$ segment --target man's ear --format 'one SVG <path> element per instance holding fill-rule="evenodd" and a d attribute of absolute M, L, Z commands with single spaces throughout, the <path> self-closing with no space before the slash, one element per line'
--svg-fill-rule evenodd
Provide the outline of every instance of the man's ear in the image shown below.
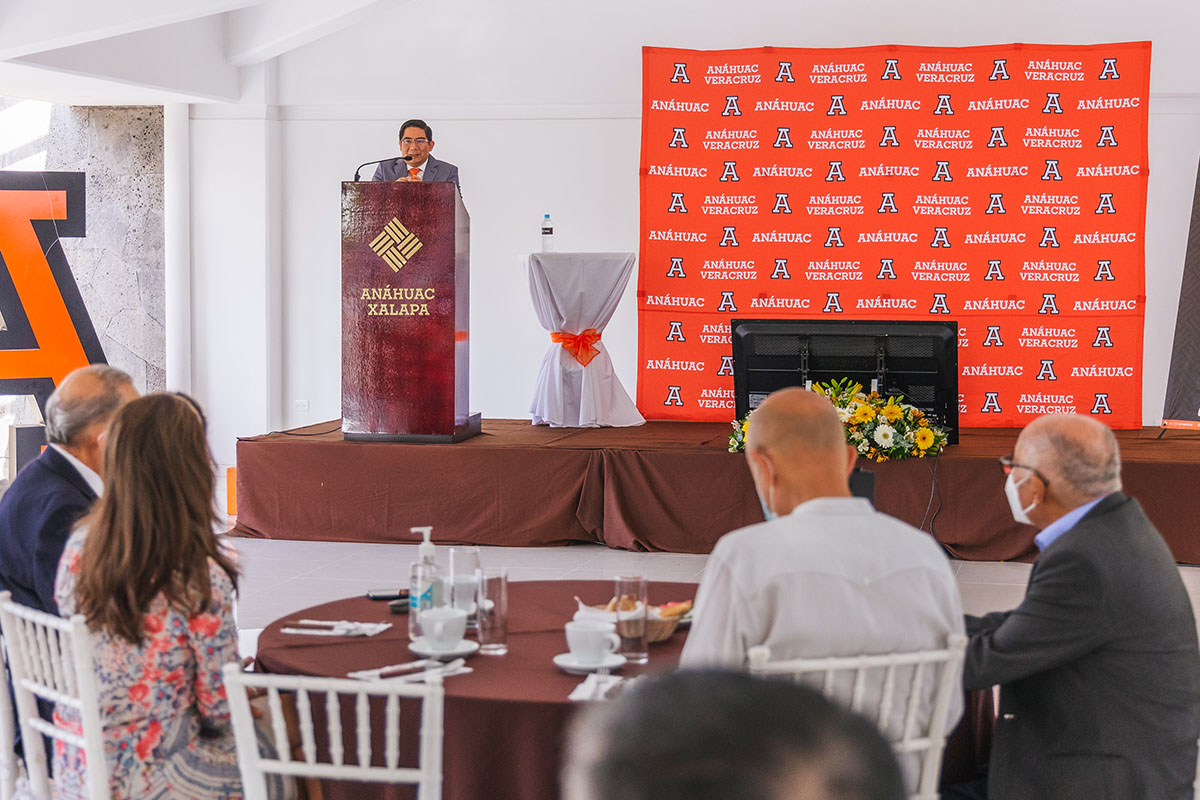
<path fill-rule="evenodd" d="M 847 456 L 847 468 L 846 473 L 848 477 L 854 470 L 858 456 L 857 448 L 853 445 L 846 444 Z"/>

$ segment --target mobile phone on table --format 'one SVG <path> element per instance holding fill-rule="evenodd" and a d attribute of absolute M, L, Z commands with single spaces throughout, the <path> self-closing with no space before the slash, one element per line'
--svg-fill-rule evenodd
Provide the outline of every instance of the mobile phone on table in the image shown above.
<path fill-rule="evenodd" d="M 407 599 L 410 592 L 406 589 L 373 589 L 367 591 L 366 595 L 368 599 L 379 601 L 390 601 L 403 599 Z"/>

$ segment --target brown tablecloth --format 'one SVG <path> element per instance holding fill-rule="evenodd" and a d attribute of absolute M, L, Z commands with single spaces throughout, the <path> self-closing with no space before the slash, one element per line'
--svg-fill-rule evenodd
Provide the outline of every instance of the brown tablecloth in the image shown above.
<path fill-rule="evenodd" d="M 510 586 L 509 652 L 503 657 L 475 656 L 466 662 L 475 672 L 445 679 L 444 800 L 551 800 L 556 797 L 563 733 L 576 706 L 566 697 L 584 678 L 562 672 L 552 662 L 552 657 L 567 650 L 563 627 L 576 610 L 575 595 L 591 603 L 604 603 L 612 596 L 612 584 L 604 581 L 513 582 Z M 398 663 L 414 658 L 408 650 L 407 616 L 389 614 L 386 604 L 354 597 L 295 612 L 287 620 L 304 618 L 394 622 L 393 628 L 372 638 L 338 639 L 284 635 L 282 619 L 268 626 L 259 637 L 257 667 L 266 672 L 344 677 L 348 672 Z M 629 675 L 674 669 L 685 638 L 679 631 L 667 641 L 650 645 L 650 663 L 642 666 L 626 665 L 620 674 Z M 325 800 L 338 797 L 411 798 L 416 794 L 403 787 L 328 783 Z M 652 603 L 692 599 L 696 584 L 650 582 L 649 598 Z M 404 716 L 402 756 L 416 762 L 415 719 Z"/>
<path fill-rule="evenodd" d="M 445 680 L 444 800 L 552 800 L 557 797 L 563 735 L 576 706 L 566 696 L 584 679 L 561 672 L 550 659 L 567 650 L 563 628 L 574 612 L 576 595 L 588 603 L 603 603 L 612 596 L 609 581 L 535 581 L 510 584 L 509 653 L 501 657 L 474 656 L 466 662 L 475 672 Z M 257 667 L 266 672 L 341 677 L 352 671 L 409 661 L 406 616 L 389 614 L 386 604 L 352 597 L 288 614 L 287 621 L 301 618 L 393 622 L 394 627 L 372 638 L 338 639 L 281 634 L 285 619 L 270 624 L 259 637 Z M 948 742 L 943 769 L 943 779 L 950 784 L 973 777 L 978 765 L 986 763 L 992 723 L 990 693 L 982 692 L 969 697 L 966 715 Z M 623 667 L 624 676 L 675 669 L 686 634 L 678 630 L 668 641 L 651 644 L 649 665 Z M 326 782 L 325 798 L 415 798 L 415 793 L 406 787 Z M 650 582 L 649 599 L 653 604 L 694 598 L 696 584 Z M 416 718 L 402 713 L 402 763 L 416 763 Z M 343 729 L 353 730 L 347 719 Z"/>
<path fill-rule="evenodd" d="M 596 542 L 623 549 L 708 553 L 724 533 L 762 519 L 744 456 L 726 453 L 729 425 L 717 423 L 651 422 L 638 428 L 552 429 L 517 420 L 484 420 L 482 435 L 452 446 L 344 442 L 337 421 L 238 441 L 237 531 L 249 536 L 326 541 L 415 542 L 410 526 L 432 524 L 437 542 L 519 546 Z M 859 465 L 876 473 L 876 508 L 930 531 L 956 557 L 974 560 L 1032 559 L 1034 529 L 1013 522 L 1002 491 L 1003 479 L 995 458 L 1011 452 L 1018 432 L 1010 429 L 972 429 L 939 458 Z M 1200 493 L 1180 492 L 1177 487 L 1200 483 L 1200 434 L 1172 431 L 1157 440 L 1159 429 L 1118 431 L 1126 492 L 1139 499 L 1181 563 L 1200 563 L 1200 538 L 1193 521 L 1200 516 Z"/>

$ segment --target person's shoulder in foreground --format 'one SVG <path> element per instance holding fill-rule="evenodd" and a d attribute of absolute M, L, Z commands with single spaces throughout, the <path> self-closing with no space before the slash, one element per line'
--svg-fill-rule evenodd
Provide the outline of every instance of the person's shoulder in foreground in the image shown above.
<path fill-rule="evenodd" d="M 738 672 L 690 671 L 640 681 L 613 701 L 591 705 L 578 716 L 569 735 L 562 787 L 564 800 L 817 800 L 901 800 L 906 796 L 901 771 L 891 748 L 871 722 L 842 708 L 812 689 L 790 683 L 760 679 Z"/>
<path fill-rule="evenodd" d="M 1036 419 L 1021 432 L 1012 455 L 1001 460 L 1007 473 L 1004 489 L 1015 520 L 1041 529 L 1034 541 L 1041 551 L 1032 568 L 1024 599 L 1015 610 L 968 618 L 969 640 L 963 678 L 968 689 L 1001 685 L 1000 705 L 989 777 L 989 794 L 996 797 L 1191 797 L 1200 728 L 1200 656 L 1191 604 L 1172 555 L 1138 503 L 1121 492 L 1119 447 L 1111 431 L 1099 421 L 1080 415 L 1051 415 Z"/>
<path fill-rule="evenodd" d="M 0 588 L 9 589 L 18 603 L 56 614 L 54 598 L 54 573 L 73 525 L 83 516 L 103 489 L 103 446 L 109 421 L 118 408 L 138 394 L 126 372 L 100 363 L 81 368 L 68 374 L 47 400 L 45 413 L 48 447 L 33 461 L 27 464 L 0 500 Z"/>

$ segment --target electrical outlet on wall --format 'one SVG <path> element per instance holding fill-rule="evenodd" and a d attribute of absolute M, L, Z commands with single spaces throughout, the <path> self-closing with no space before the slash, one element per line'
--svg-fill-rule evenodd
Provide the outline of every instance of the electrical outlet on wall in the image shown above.
<path fill-rule="evenodd" d="M 307 412 L 309 409 L 309 401 L 305 399 L 294 401 L 294 407 L 296 411 L 301 412 Z"/>

